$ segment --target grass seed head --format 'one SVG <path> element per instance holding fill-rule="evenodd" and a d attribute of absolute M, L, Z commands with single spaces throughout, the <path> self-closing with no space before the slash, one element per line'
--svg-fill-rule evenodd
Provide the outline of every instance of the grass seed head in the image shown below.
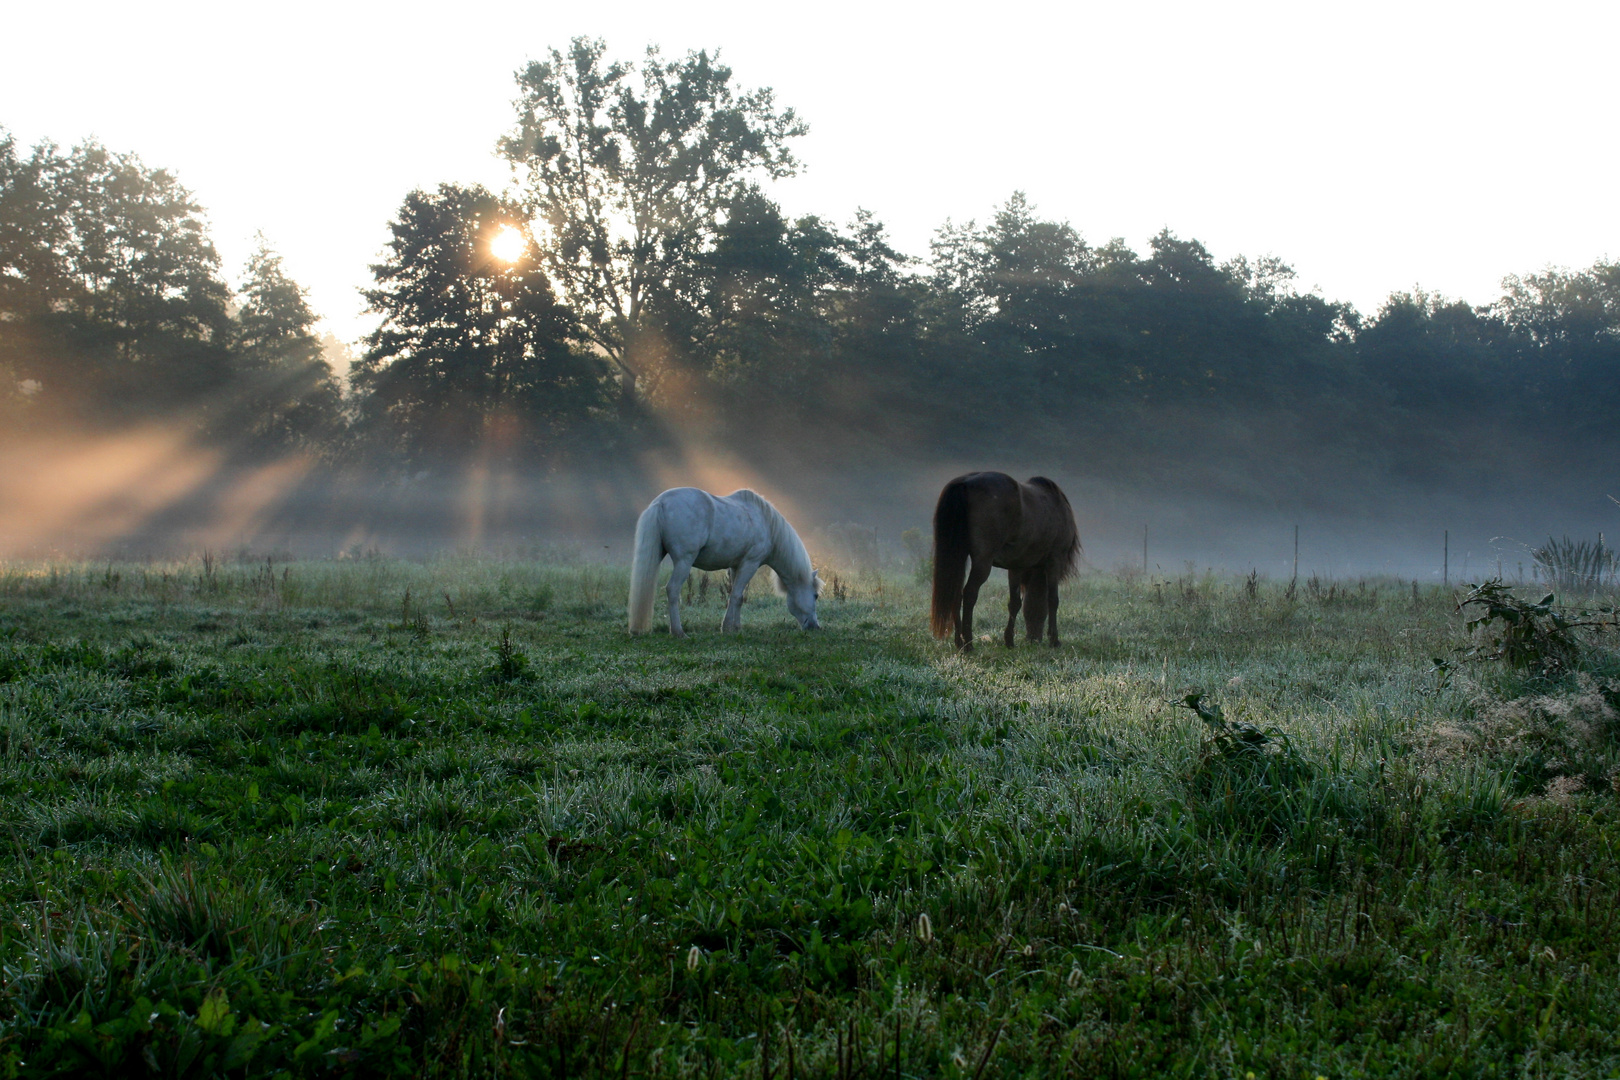
<path fill-rule="evenodd" d="M 689 949 L 687 956 L 686 965 L 689 972 L 696 972 L 702 964 L 703 956 L 700 947 L 694 944 Z"/>
<path fill-rule="evenodd" d="M 916 931 L 917 936 L 925 945 L 933 940 L 933 929 L 930 917 L 925 912 L 918 915 Z"/>

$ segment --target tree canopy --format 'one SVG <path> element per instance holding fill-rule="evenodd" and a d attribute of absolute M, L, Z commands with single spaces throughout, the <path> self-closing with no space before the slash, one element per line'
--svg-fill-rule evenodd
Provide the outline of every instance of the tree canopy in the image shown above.
<path fill-rule="evenodd" d="M 528 210 L 548 231 L 540 256 L 587 338 L 615 363 L 626 388 L 631 390 L 672 344 L 666 338 L 676 308 L 692 306 L 690 268 L 713 246 L 734 204 L 758 180 L 788 176 L 798 166 L 787 143 L 806 130 L 791 109 L 777 110 L 770 90 L 744 91 L 733 85 L 731 70 L 701 51 L 670 62 L 650 47 L 637 72 L 634 64 L 605 61 L 602 41 L 576 37 L 566 56 L 556 50 L 519 72 L 518 124 L 499 144 L 522 184 Z"/>
<path fill-rule="evenodd" d="M 394 222 L 386 259 L 372 268 L 378 283 L 365 297 L 383 319 L 353 371 L 363 430 L 409 460 L 428 454 L 468 455 L 487 451 L 505 457 L 559 450 L 569 431 L 584 423 L 603 398 L 601 363 L 570 345 L 576 326 L 569 310 L 556 300 L 521 208 L 481 188 L 444 184 L 433 192 L 414 191 L 406 197 Z M 503 231 L 522 238 L 509 260 L 498 256 L 491 245 Z"/>
<path fill-rule="evenodd" d="M 135 155 L 114 153 L 91 141 L 64 152 L 46 142 L 23 158 L 8 135 L 0 145 L 0 313 L 7 325 L 2 355 L 15 376 L 36 385 L 35 404 L 51 415 L 133 420 L 180 402 L 201 411 L 213 408 L 230 380 L 231 290 L 219 275 L 219 263 L 200 205 L 170 172 L 146 168 Z"/>
<path fill-rule="evenodd" d="M 282 259 L 262 236 L 246 268 L 236 320 L 235 359 L 242 386 L 238 395 L 244 426 L 265 448 L 322 451 L 342 439 L 342 391 L 326 359 L 324 345 L 315 332 L 316 317 L 309 307 L 304 289 L 284 271 Z"/>
<path fill-rule="evenodd" d="M 404 197 L 366 298 L 381 321 L 344 381 L 334 376 L 306 294 L 262 240 L 234 290 L 224 281 L 200 203 L 171 173 L 94 143 L 24 149 L 0 129 L 0 422 L 12 430 L 67 421 L 113 424 L 182 417 L 197 431 L 257 454 L 360 452 L 379 469 L 468 457 L 559 467 L 611 442 L 632 444 L 701 417 L 706 433 L 748 456 L 791 438 L 835 464 L 946 454 L 1067 461 L 1127 484 L 1186 474 L 1246 491 L 1312 491 L 1311 476 L 1403 477 L 1424 482 L 1589 465 L 1611 450 L 1620 383 L 1620 263 L 1511 276 L 1497 301 L 1476 305 L 1418 290 L 1394 293 L 1372 314 L 1300 288 L 1282 257 L 1217 259 L 1202 242 L 1164 228 L 1138 250 L 1119 238 L 1091 239 L 1017 191 L 979 223 L 943 224 L 923 260 L 894 249 L 880 220 L 863 210 L 846 223 L 783 211 L 770 186 L 799 167 L 791 146 L 806 126 L 765 89 L 744 90 L 712 53 L 613 62 L 601 41 L 583 38 L 518 72 L 517 123 L 498 146 L 514 170 L 509 192 L 448 183 Z"/>

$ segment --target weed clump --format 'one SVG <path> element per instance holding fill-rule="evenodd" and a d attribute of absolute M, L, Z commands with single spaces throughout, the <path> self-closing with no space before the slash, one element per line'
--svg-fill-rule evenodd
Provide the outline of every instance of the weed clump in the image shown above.
<path fill-rule="evenodd" d="M 835 572 L 830 575 L 829 589 L 830 594 L 834 600 L 840 603 L 846 602 L 848 598 L 848 584 Z"/>
<path fill-rule="evenodd" d="M 1552 593 L 1534 602 L 1515 595 L 1499 578 L 1473 585 L 1457 605 L 1458 612 L 1471 608 L 1478 612 L 1464 622 L 1474 641 L 1465 659 L 1500 662 L 1511 676 L 1490 690 L 1476 686 L 1469 716 L 1433 724 L 1418 740 L 1419 751 L 1434 765 L 1452 768 L 1469 759 L 1489 760 L 1507 775 L 1510 785 L 1525 795 L 1545 791 L 1546 797 L 1565 803 L 1583 789 L 1612 786 L 1620 775 L 1614 760 L 1615 740 L 1620 734 L 1620 688 L 1598 676 L 1606 661 L 1597 648 L 1597 635 L 1616 628 L 1616 609 L 1570 610 L 1559 607 Z M 1435 660 L 1444 680 L 1452 666 L 1443 659 Z"/>
<path fill-rule="evenodd" d="M 1573 688 L 1505 700 L 1483 692 L 1475 698 L 1472 718 L 1435 724 L 1420 741 L 1422 753 L 1434 764 L 1452 768 L 1473 757 L 1501 761 L 1520 791 L 1529 792 L 1554 783 L 1566 794 L 1587 787 L 1605 787 L 1620 779 L 1620 769 L 1614 764 L 1612 750 L 1620 728 L 1620 689 L 1601 682 L 1585 671 L 1572 676 Z"/>
<path fill-rule="evenodd" d="M 499 640 L 491 647 L 496 661 L 489 670 L 491 677 L 497 681 L 509 682 L 524 678 L 528 672 L 529 662 L 528 657 L 517 649 L 511 640 L 510 625 L 503 625 Z"/>
<path fill-rule="evenodd" d="M 1205 699 L 1203 692 L 1194 692 L 1187 695 L 1177 704 L 1193 711 L 1210 730 L 1210 736 L 1206 744 L 1206 753 L 1229 759 L 1281 751 L 1292 751 L 1286 733 L 1275 727 L 1260 729 L 1246 722 L 1228 720 L 1219 704 Z"/>
<path fill-rule="evenodd" d="M 1313 777 L 1311 768 L 1294 750 L 1286 733 L 1275 727 L 1262 729 L 1246 722 L 1228 719 L 1220 705 L 1206 699 L 1202 692 L 1192 692 L 1176 704 L 1194 712 L 1210 731 L 1201 753 L 1186 780 L 1196 815 L 1211 833 L 1259 835 L 1281 840 L 1294 834 L 1304 800 L 1299 798 L 1303 785 Z"/>
<path fill-rule="evenodd" d="M 419 607 L 412 604 L 411 590 L 407 588 L 404 593 L 401 605 L 400 621 L 397 628 L 409 632 L 414 640 L 419 643 L 424 643 L 431 639 L 431 626 L 427 613 Z"/>
<path fill-rule="evenodd" d="M 1536 567 L 1541 577 L 1555 588 L 1567 591 L 1593 591 L 1602 584 L 1605 574 L 1612 580 L 1617 567 L 1615 551 L 1605 546 L 1601 534 L 1596 543 L 1576 541 L 1567 536 L 1560 539 L 1549 538 L 1546 544 L 1530 551 Z"/>
<path fill-rule="evenodd" d="M 1481 613 L 1467 620 L 1465 629 L 1479 640 L 1466 656 L 1472 659 L 1500 660 L 1515 670 L 1531 669 L 1551 677 L 1574 669 L 1583 654 L 1579 630 L 1613 626 L 1613 622 L 1581 618 L 1593 614 L 1614 616 L 1612 609 L 1596 613 L 1582 612 L 1572 617 L 1555 606 L 1555 596 L 1550 593 L 1535 603 L 1516 596 L 1499 578 L 1475 585 L 1457 604 L 1458 611 L 1477 606 Z"/>
<path fill-rule="evenodd" d="M 531 590 L 526 597 L 526 607 L 530 613 L 536 615 L 544 613 L 551 607 L 555 594 L 553 586 L 548 583 L 541 583 Z"/>
<path fill-rule="evenodd" d="M 256 962 L 270 963 L 285 949 L 274 929 L 286 919 L 277 896 L 263 881 L 244 888 L 200 874 L 190 862 L 176 865 L 166 859 L 161 869 L 125 907 L 150 938 L 197 956 L 229 961 L 238 956 L 253 956 Z"/>

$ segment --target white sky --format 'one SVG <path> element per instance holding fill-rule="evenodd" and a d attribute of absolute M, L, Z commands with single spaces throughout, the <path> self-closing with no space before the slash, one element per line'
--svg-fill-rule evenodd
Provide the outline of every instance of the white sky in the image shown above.
<path fill-rule="evenodd" d="M 1620 40 L 1620 4 L 1555 2 L 991 3 L 530 2 L 350 3 L 4 3 L 0 122 L 28 145 L 47 137 L 67 146 L 89 135 L 174 171 L 208 209 L 227 273 L 235 279 L 261 229 L 336 333 L 351 340 L 369 326 L 359 295 L 405 192 L 447 180 L 505 183 L 493 143 L 511 122 L 515 69 L 581 33 L 606 38 L 612 55 L 635 59 L 650 42 L 670 53 L 717 47 L 743 87 L 769 86 L 812 125 L 796 149 L 808 169 L 774 190 L 788 210 L 846 222 L 858 205 L 874 211 L 903 251 L 926 256 L 928 236 L 947 218 L 984 220 L 1015 188 L 1025 190 L 1044 216 L 1069 220 L 1093 243 L 1119 234 L 1140 250 L 1161 226 L 1204 241 L 1217 256 L 1278 254 L 1298 269 L 1302 283 L 1373 312 L 1389 291 L 1419 285 L 1481 304 L 1494 298 L 1502 276 L 1620 256 L 1614 44 Z"/>

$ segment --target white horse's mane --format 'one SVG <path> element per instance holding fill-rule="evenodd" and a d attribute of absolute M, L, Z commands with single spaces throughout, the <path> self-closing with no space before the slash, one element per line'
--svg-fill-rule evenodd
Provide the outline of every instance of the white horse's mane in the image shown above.
<path fill-rule="evenodd" d="M 813 573 L 813 567 L 807 548 L 791 525 L 779 511 L 763 496 L 751 489 L 744 488 L 731 493 L 727 498 L 751 504 L 759 508 L 764 516 L 771 534 L 773 553 L 785 563 L 786 576 L 809 581 Z"/>

